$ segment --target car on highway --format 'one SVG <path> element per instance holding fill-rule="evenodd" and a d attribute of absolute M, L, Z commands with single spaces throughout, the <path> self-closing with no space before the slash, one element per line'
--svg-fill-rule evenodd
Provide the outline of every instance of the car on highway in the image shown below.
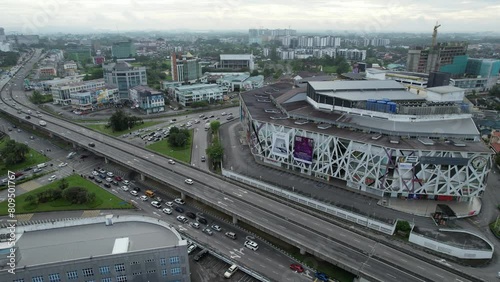
<path fill-rule="evenodd" d="M 163 199 L 162 198 L 158 196 L 158 197 L 155 198 L 155 201 L 159 202 L 157 203 L 162 203 L 163 201 Z"/>
<path fill-rule="evenodd" d="M 192 222 L 191 221 L 190 226 L 196 229 L 199 229 L 200 228 L 200 224 L 196 222 Z"/>
<path fill-rule="evenodd" d="M 206 219 L 202 217 L 197 218 L 197 221 L 202 224 L 207 224 L 208 223 Z"/>
<path fill-rule="evenodd" d="M 24 117 L 27 119 L 31 119 L 31 117 L 29 116 Z"/>
<path fill-rule="evenodd" d="M 92 142 L 87 145 L 90 147 L 95 147 L 95 143 Z"/>
<path fill-rule="evenodd" d="M 137 192 L 140 192 L 141 190 L 141 188 L 139 187 L 134 187 L 133 190 Z"/>
<path fill-rule="evenodd" d="M 175 161 L 171 159 L 169 159 L 168 162 L 170 164 L 175 164 Z"/>
<path fill-rule="evenodd" d="M 174 203 L 170 201 L 166 201 L 168 202 L 165 202 L 165 205 L 169 207 L 173 207 L 174 205 Z"/>
<path fill-rule="evenodd" d="M 186 216 L 192 219 L 195 219 L 196 217 L 196 215 L 194 213 L 190 212 L 186 212 Z"/>
<path fill-rule="evenodd" d="M 111 182 L 114 180 L 112 178 L 108 177 L 105 179 L 107 182 Z"/>
<path fill-rule="evenodd" d="M 238 266 L 234 264 L 224 273 L 224 277 L 227 278 L 231 278 L 234 273 L 238 270 Z"/>
<path fill-rule="evenodd" d="M 98 172 L 102 174 L 105 174 L 107 172 L 103 169 L 99 169 Z"/>
<path fill-rule="evenodd" d="M 80 159 L 83 159 L 88 158 L 88 155 L 82 155 L 81 154 Z"/>
<path fill-rule="evenodd" d="M 129 185 L 129 181 L 127 180 L 123 180 L 123 184 L 125 185 Z"/>
<path fill-rule="evenodd" d="M 102 183 L 103 181 L 101 179 L 97 178 L 96 177 L 94 181 L 97 183 Z"/>
<path fill-rule="evenodd" d="M 194 183 L 192 179 L 186 179 L 185 182 L 187 184 L 192 185 Z"/>
<path fill-rule="evenodd" d="M 42 169 L 40 168 L 34 168 L 33 171 L 33 173 L 36 173 L 42 171 Z"/>
<path fill-rule="evenodd" d="M 224 112 L 222 112 L 221 115 L 224 116 L 227 114 Z"/>
<path fill-rule="evenodd" d="M 129 190 L 130 189 L 126 186 L 123 186 L 121 187 L 124 192 L 125 190 L 125 192 Z"/>
<path fill-rule="evenodd" d="M 219 226 L 214 224 L 210 226 L 212 227 L 211 228 L 216 231 L 219 232 L 223 229 Z"/>
<path fill-rule="evenodd" d="M 226 232 L 225 235 L 226 236 L 234 240 L 238 239 L 237 238 L 237 235 L 233 232 Z"/>
<path fill-rule="evenodd" d="M 162 212 L 169 215 L 172 214 L 172 209 L 168 208 L 165 208 L 161 211 L 164 211 Z"/>
<path fill-rule="evenodd" d="M 197 246 L 198 245 L 194 244 L 190 246 L 189 246 L 187 250 L 188 255 L 192 253 L 197 247 Z"/>
<path fill-rule="evenodd" d="M 184 211 L 184 209 L 180 207 L 175 207 L 175 211 L 180 212 L 178 213 L 183 213 Z"/>
<path fill-rule="evenodd" d="M 112 181 L 111 183 L 115 186 L 119 186 L 119 183 L 116 181 Z"/>
<path fill-rule="evenodd" d="M 122 177 L 118 176 L 115 176 L 114 180 L 115 178 L 115 180 L 120 182 L 121 181 L 123 180 Z"/>
<path fill-rule="evenodd" d="M 131 190 L 130 193 L 131 195 L 136 196 L 138 195 L 138 192 L 134 190 Z"/>
<path fill-rule="evenodd" d="M 99 177 L 102 179 L 106 179 L 106 175 L 104 174 L 99 174 Z"/>
<path fill-rule="evenodd" d="M 92 174 L 94 176 L 98 176 L 99 174 L 99 172 L 97 171 L 92 171 L 91 175 Z"/>
<path fill-rule="evenodd" d="M 247 240 L 246 242 L 245 240 L 244 246 L 250 249 L 255 251 L 258 250 L 259 247 L 257 243 L 253 241 L 249 240 Z"/>
<path fill-rule="evenodd" d="M 195 260 L 193 261 L 198 261 L 203 258 L 207 253 L 208 255 L 208 251 L 207 249 L 203 249 L 203 250 L 199 252 L 195 255 L 193 259 Z"/>
<path fill-rule="evenodd" d="M 53 175 L 49 177 L 48 180 L 49 181 L 51 182 L 55 180 L 57 177 L 56 175 Z"/>
<path fill-rule="evenodd" d="M 175 200 L 174 198 L 174 202 L 180 205 L 184 205 L 185 203 L 185 201 L 180 198 L 176 198 Z"/>
<path fill-rule="evenodd" d="M 68 165 L 67 163 L 63 162 L 64 163 L 60 163 L 59 166 L 60 167 L 64 167 Z"/>
<path fill-rule="evenodd" d="M 226 118 L 228 120 L 232 120 L 234 117 L 231 115 Z"/>
<path fill-rule="evenodd" d="M 201 162 L 205 162 L 206 160 L 205 156 L 202 156 L 201 158 Z"/>
<path fill-rule="evenodd" d="M 202 231 L 207 234 L 207 235 L 212 236 L 213 234 L 212 230 L 209 228 L 204 228 Z"/>
<path fill-rule="evenodd" d="M 160 203 L 156 201 L 152 201 L 151 204 L 152 206 L 159 209 L 160 207 L 161 209 L 161 204 Z"/>
<path fill-rule="evenodd" d="M 143 201 L 148 201 L 149 198 L 147 196 L 143 195 L 139 197 L 141 198 L 140 199 Z"/>
<path fill-rule="evenodd" d="M 109 188 L 111 188 L 111 184 L 107 183 L 104 183 L 104 187 Z"/>
<path fill-rule="evenodd" d="M 320 272 L 316 272 L 315 275 L 316 278 L 320 281 L 325 282 L 329 282 L 329 277 L 324 273 Z"/>
<path fill-rule="evenodd" d="M 175 218 L 180 222 L 185 223 L 189 220 L 185 217 L 180 215 Z"/>
<path fill-rule="evenodd" d="M 114 176 L 113 172 L 107 172 L 107 176 L 112 177 Z"/>
<path fill-rule="evenodd" d="M 299 273 L 300 273 L 304 272 L 304 268 L 299 264 L 293 263 L 295 264 L 291 264 L 290 267 L 290 269 Z"/>

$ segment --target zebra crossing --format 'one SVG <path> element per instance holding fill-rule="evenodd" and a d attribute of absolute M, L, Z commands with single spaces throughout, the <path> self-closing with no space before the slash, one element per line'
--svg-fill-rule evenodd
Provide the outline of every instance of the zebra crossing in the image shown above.
<path fill-rule="evenodd" d="M 87 217 L 95 217 L 100 216 L 100 212 L 102 211 L 99 210 L 87 210 L 83 211 L 83 212 L 81 216 L 82 218 Z"/>
<path fill-rule="evenodd" d="M 30 221 L 34 214 L 32 213 L 28 214 L 18 214 L 16 215 L 16 219 L 18 222 L 21 221 Z"/>

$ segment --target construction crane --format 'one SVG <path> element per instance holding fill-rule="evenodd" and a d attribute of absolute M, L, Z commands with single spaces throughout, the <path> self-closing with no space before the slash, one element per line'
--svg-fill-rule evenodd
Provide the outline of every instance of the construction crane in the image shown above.
<path fill-rule="evenodd" d="M 441 25 L 436 22 L 436 26 L 435 24 L 432 37 L 432 47 L 434 48 L 437 44 L 437 30 Z"/>

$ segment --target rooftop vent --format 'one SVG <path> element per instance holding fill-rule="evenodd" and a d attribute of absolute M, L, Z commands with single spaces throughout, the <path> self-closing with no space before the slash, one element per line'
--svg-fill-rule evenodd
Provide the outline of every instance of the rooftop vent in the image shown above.
<path fill-rule="evenodd" d="M 316 127 L 319 129 L 327 129 L 331 127 L 333 125 L 329 124 L 320 124 Z"/>
<path fill-rule="evenodd" d="M 258 102 L 263 102 L 268 103 L 272 101 L 269 99 L 257 99 Z"/>
<path fill-rule="evenodd" d="M 306 120 L 298 120 L 294 122 L 295 124 L 299 125 L 303 125 L 308 123 L 308 121 Z"/>
<path fill-rule="evenodd" d="M 399 144 L 400 142 L 400 141 L 399 137 L 394 137 L 390 138 L 390 143 L 393 144 Z"/>
<path fill-rule="evenodd" d="M 432 140 L 425 138 L 419 138 L 418 141 L 427 146 L 430 146 L 435 144 L 436 143 Z"/>
<path fill-rule="evenodd" d="M 287 116 L 271 116 L 270 119 L 275 120 L 284 120 L 288 118 Z"/>
<path fill-rule="evenodd" d="M 380 134 L 378 135 L 372 136 L 371 139 L 374 140 L 378 140 L 383 136 Z"/>
<path fill-rule="evenodd" d="M 280 113 L 280 111 L 276 109 L 265 109 L 265 112 L 268 113 Z"/>

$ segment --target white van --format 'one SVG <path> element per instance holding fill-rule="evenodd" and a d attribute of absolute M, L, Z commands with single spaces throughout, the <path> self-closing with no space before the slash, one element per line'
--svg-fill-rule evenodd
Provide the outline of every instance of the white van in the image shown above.
<path fill-rule="evenodd" d="M 238 266 L 234 264 L 224 273 L 224 277 L 226 278 L 230 278 L 238 269 Z"/>
<path fill-rule="evenodd" d="M 259 248 L 257 243 L 249 240 L 247 240 L 244 244 L 244 246 L 254 251 L 255 251 Z"/>
<path fill-rule="evenodd" d="M 37 167 L 38 168 L 40 169 L 43 168 L 47 167 L 47 164 L 45 163 L 40 163 L 42 164 L 38 164 Z"/>
<path fill-rule="evenodd" d="M 76 152 L 71 152 L 67 155 L 67 159 L 71 159 L 72 157 L 76 155 Z"/>

